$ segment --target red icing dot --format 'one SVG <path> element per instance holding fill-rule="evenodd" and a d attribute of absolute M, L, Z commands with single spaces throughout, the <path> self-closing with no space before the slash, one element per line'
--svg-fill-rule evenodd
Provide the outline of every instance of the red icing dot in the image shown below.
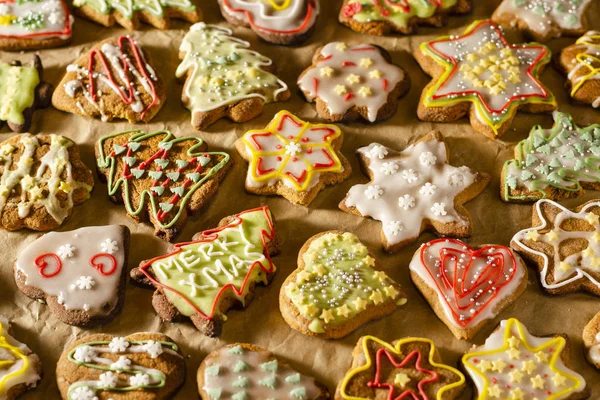
<path fill-rule="evenodd" d="M 279 155 L 277 158 L 278 161 L 282 161 L 282 159 Z"/>
<path fill-rule="evenodd" d="M 282 147 L 283 146 L 279 144 L 275 147 L 278 149 L 281 149 Z"/>
<path fill-rule="evenodd" d="M 495 385 L 498 381 L 497 378 L 492 378 L 492 381 Z"/>
<path fill-rule="evenodd" d="M 307 137 L 305 137 L 301 139 L 302 141 L 306 143 L 307 141 L 308 143 L 310 139 Z"/>
<path fill-rule="evenodd" d="M 293 157 L 292 161 L 294 162 L 298 161 L 298 158 L 297 157 Z"/>
<path fill-rule="evenodd" d="M 310 148 L 306 150 L 307 155 L 308 154 L 312 154 L 313 151 L 312 148 Z"/>
<path fill-rule="evenodd" d="M 514 367 L 514 364 L 510 364 L 509 367 L 511 369 L 515 368 Z"/>
<path fill-rule="evenodd" d="M 479 359 L 473 359 L 473 363 L 475 363 L 475 364 L 479 362 Z"/>

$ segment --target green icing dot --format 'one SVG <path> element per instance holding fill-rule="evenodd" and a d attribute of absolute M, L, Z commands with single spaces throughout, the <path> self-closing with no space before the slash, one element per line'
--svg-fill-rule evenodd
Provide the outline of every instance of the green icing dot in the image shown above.
<path fill-rule="evenodd" d="M 596 157 L 600 156 L 600 147 L 594 146 L 595 147 L 591 147 L 590 150 L 591 151 L 593 155 L 598 156 Z"/>
<path fill-rule="evenodd" d="M 537 157 L 531 154 L 527 154 L 526 157 L 525 161 L 525 165 L 528 167 L 534 164 L 538 161 Z"/>
<path fill-rule="evenodd" d="M 545 144 L 546 142 L 545 138 L 541 136 L 536 135 L 534 138 L 533 143 L 534 143 L 534 147 L 537 148 Z"/>
<path fill-rule="evenodd" d="M 506 183 L 511 189 L 515 190 L 517 186 L 517 179 L 513 176 L 511 175 L 506 178 Z"/>
<path fill-rule="evenodd" d="M 592 142 L 593 141 L 593 137 L 592 136 L 589 132 L 585 132 L 582 136 L 581 134 L 581 139 L 588 142 Z"/>
<path fill-rule="evenodd" d="M 298 373 L 287 376 L 285 379 L 285 382 L 289 383 L 294 384 L 300 383 L 301 377 L 299 373 Z"/>
<path fill-rule="evenodd" d="M 535 175 L 531 172 L 527 170 L 524 170 L 521 175 L 521 179 L 525 181 L 529 180 L 535 177 Z"/>
<path fill-rule="evenodd" d="M 553 147 L 558 147 L 562 146 L 562 142 L 558 136 L 557 136 L 551 140 L 549 144 Z"/>
<path fill-rule="evenodd" d="M 210 375 L 215 377 L 219 375 L 220 370 L 220 366 L 219 364 L 215 364 L 205 369 L 206 374 Z"/>
<path fill-rule="evenodd" d="M 245 391 L 241 391 L 241 392 L 236 393 L 230 398 L 233 400 L 247 400 L 248 397 Z"/>
<path fill-rule="evenodd" d="M 138 150 L 140 148 L 141 144 L 138 142 L 130 142 L 129 144 L 128 142 L 128 147 L 134 152 Z"/>
<path fill-rule="evenodd" d="M 573 150 L 571 149 L 562 156 L 567 159 L 571 159 L 575 158 L 575 154 Z"/>
<path fill-rule="evenodd" d="M 275 376 L 271 376 L 263 379 L 258 382 L 260 385 L 271 389 L 275 389 L 276 383 L 276 378 Z"/>
<path fill-rule="evenodd" d="M 581 170 L 585 168 L 585 164 L 583 160 L 576 160 L 576 162 L 574 166 L 574 170 L 577 171 Z"/>
<path fill-rule="evenodd" d="M 210 389 L 206 389 L 206 391 L 209 396 L 212 400 L 219 400 L 221 397 L 222 393 L 222 389 L 220 388 L 208 388 Z"/>
<path fill-rule="evenodd" d="M 248 366 L 244 361 L 240 360 L 239 359 L 233 368 L 233 371 L 237 373 L 248 369 Z"/>
<path fill-rule="evenodd" d="M 113 145 L 113 150 L 116 155 L 118 155 L 124 152 L 127 148 L 123 146 L 116 144 Z"/>
<path fill-rule="evenodd" d="M 232 383 L 232 386 L 235 387 L 244 388 L 248 386 L 248 379 L 245 377 L 240 376 L 237 380 Z"/>
<path fill-rule="evenodd" d="M 546 144 L 546 145 L 541 146 L 537 148 L 537 152 L 538 151 L 545 154 L 550 154 L 551 150 L 550 146 Z"/>
<path fill-rule="evenodd" d="M 550 172 L 550 167 L 547 165 L 541 165 L 535 168 L 535 170 L 541 174 L 544 175 L 548 175 Z"/>
<path fill-rule="evenodd" d="M 547 179 L 552 182 L 556 184 L 560 183 L 561 182 L 561 178 L 559 174 L 557 172 L 553 172 L 548 175 Z"/>
<path fill-rule="evenodd" d="M 277 372 L 278 367 L 278 363 L 277 360 L 274 360 L 261 364 L 261 368 L 266 371 L 273 372 Z"/>
<path fill-rule="evenodd" d="M 290 395 L 295 398 L 300 399 L 305 399 L 306 397 L 306 389 L 303 387 L 298 387 L 300 388 L 296 388 L 290 391 Z"/>
<path fill-rule="evenodd" d="M 243 354 L 243 350 L 242 346 L 238 345 L 236 345 L 228 350 L 228 353 L 231 354 L 235 354 L 239 355 Z"/>
<path fill-rule="evenodd" d="M 554 168 L 558 168 L 562 167 L 562 164 L 559 159 L 555 157 L 550 161 L 549 165 Z"/>
<path fill-rule="evenodd" d="M 581 154 L 584 154 L 585 150 L 585 145 L 582 143 L 576 143 L 572 146 Z"/>

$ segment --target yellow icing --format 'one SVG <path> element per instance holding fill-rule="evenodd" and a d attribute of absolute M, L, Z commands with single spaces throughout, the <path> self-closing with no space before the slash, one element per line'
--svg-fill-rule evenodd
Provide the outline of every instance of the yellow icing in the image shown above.
<path fill-rule="evenodd" d="M 23 365 L 20 369 L 14 372 L 10 373 L 6 375 L 0 379 L 0 393 L 5 392 L 4 384 L 10 379 L 22 375 L 26 372 L 29 367 L 29 358 L 23 353 L 21 349 L 8 343 L 6 337 L 0 334 L 0 349 L 4 349 L 11 353 L 16 357 L 22 360 Z M 9 367 L 16 362 L 13 360 L 8 360 L 4 361 L 0 360 L 0 369 L 4 369 Z M 0 322 L 0 332 L 2 332 L 4 328 L 3 327 L 2 322 Z"/>

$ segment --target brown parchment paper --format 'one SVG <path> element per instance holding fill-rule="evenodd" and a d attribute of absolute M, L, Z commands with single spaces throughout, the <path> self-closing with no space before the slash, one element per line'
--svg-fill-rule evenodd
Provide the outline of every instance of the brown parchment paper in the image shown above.
<path fill-rule="evenodd" d="M 476 0 L 474 15 L 450 18 L 448 26 L 440 29 L 422 28 L 413 36 L 373 37 L 356 33 L 339 24 L 336 17 L 342 0 L 321 0 L 323 10 L 314 35 L 300 47 L 279 47 L 259 41 L 249 29 L 234 27 L 234 35 L 249 41 L 253 48 L 274 59 L 279 68 L 279 76 L 287 82 L 293 93 L 290 102 L 267 105 L 261 117 L 239 126 L 223 119 L 204 132 L 195 132 L 190 125 L 190 113 L 180 103 L 182 86 L 174 79 L 179 43 L 190 25 L 176 21 L 170 31 L 159 31 L 145 25 L 141 31 L 130 33 L 151 55 L 168 88 L 168 102 L 149 125 L 133 126 L 125 122 L 109 123 L 86 119 L 50 108 L 36 112 L 32 133 L 57 133 L 68 136 L 79 144 L 84 162 L 95 170 L 94 144 L 102 135 L 134 128 L 149 130 L 169 129 L 177 135 L 199 135 L 211 148 L 230 152 L 236 162 L 210 204 L 189 221 L 179 241 L 189 240 L 195 232 L 216 226 L 221 218 L 249 208 L 268 204 L 277 220 L 279 233 L 284 242 L 282 254 L 273 260 L 279 270 L 269 288 L 259 287 L 255 301 L 244 311 L 230 311 L 221 338 L 211 339 L 199 334 L 190 323 L 171 324 L 160 322 L 151 305 L 152 291 L 138 288 L 128 283 L 124 312 L 110 324 L 99 329 L 85 330 L 63 324 L 50 314 L 45 306 L 29 299 L 17 290 L 13 277 L 12 265 L 20 249 L 35 239 L 39 233 L 27 231 L 14 232 L 0 231 L 2 254 L 0 265 L 0 313 L 10 318 L 17 337 L 26 343 L 42 358 L 44 375 L 38 388 L 22 398 L 27 399 L 60 399 L 55 380 L 55 366 L 64 346 L 75 339 L 97 332 L 124 335 L 140 331 L 162 332 L 172 337 L 181 347 L 187 358 L 187 381 L 175 399 L 197 399 L 196 371 L 204 356 L 222 345 L 239 341 L 263 346 L 284 357 L 302 372 L 313 374 L 333 391 L 351 363 L 351 350 L 361 335 L 372 334 L 389 341 L 408 336 L 425 336 L 434 340 L 447 363 L 453 365 L 472 344 L 481 344 L 502 318 L 517 317 L 539 336 L 564 331 L 573 342 L 573 367 L 584 376 L 594 392 L 592 398 L 600 398 L 600 373 L 584 361 L 581 334 L 585 324 L 600 308 L 600 299 L 580 293 L 557 297 L 546 296 L 540 290 L 535 273 L 530 273 L 530 286 L 513 306 L 504 311 L 470 342 L 457 340 L 439 320 L 409 280 L 408 263 L 420 243 L 432 239 L 434 235 L 426 234 L 415 244 L 392 256 L 381 251 L 379 222 L 342 213 L 336 206 L 352 185 L 368 181 L 358 168 L 355 150 L 374 141 L 400 150 L 435 128 L 446 136 L 453 165 L 464 165 L 494 175 L 486 191 L 466 206 L 474 220 L 474 235 L 468 242 L 473 245 L 492 243 L 507 245 L 514 233 L 530 225 L 532 206 L 502 203 L 499 196 L 499 176 L 503 162 L 511 157 L 515 143 L 526 137 L 532 125 L 552 126 L 551 116 L 519 114 L 511 131 L 500 141 L 493 141 L 472 130 L 467 119 L 451 124 L 434 124 L 417 121 L 416 109 L 420 92 L 429 81 L 410 54 L 422 41 L 448 33 L 461 33 L 472 20 L 488 18 L 501 0 Z M 280 197 L 263 197 L 246 194 L 243 188 L 247 165 L 233 148 L 233 142 L 247 130 L 264 127 L 278 110 L 288 109 L 304 119 L 317 120 L 315 109 L 300 96 L 295 82 L 302 70 L 309 65 L 315 48 L 335 40 L 344 40 L 350 44 L 373 43 L 388 49 L 395 62 L 407 70 L 412 80 L 411 92 L 400 101 L 397 114 L 390 120 L 373 125 L 360 124 L 340 125 L 346 135 L 342 151 L 351 161 L 354 171 L 350 180 L 322 192 L 308 208 L 293 205 Z M 408 303 L 386 318 L 364 326 L 342 340 L 328 341 L 306 337 L 288 327 L 279 313 L 278 294 L 283 281 L 296 267 L 297 253 L 305 241 L 316 233 L 332 229 L 347 230 L 355 233 L 381 260 L 390 276 L 402 284 L 408 297 Z M 89 225 L 126 224 L 132 231 L 129 265 L 134 267 L 142 260 L 163 254 L 168 245 L 152 235 L 152 226 L 135 224 L 126 216 L 124 208 L 109 201 L 105 184 L 97 182 L 90 200 L 75 209 L 72 216 L 59 230 L 70 230 Z M 65 48 L 41 51 L 47 81 L 58 84 L 68 65 L 100 40 L 128 32 L 117 27 L 105 28 L 78 18 L 75 23 L 73 44 Z M 554 93 L 562 109 L 573 114 L 577 122 L 583 125 L 600 121 L 600 111 L 584 106 L 572 106 L 563 87 L 564 77 L 549 67 L 541 78 Z M 225 24 L 215 0 L 196 0 L 204 11 L 206 23 Z M 575 40 L 563 38 L 551 41 L 549 45 L 555 53 Z M 0 53 L 0 60 L 28 59 L 30 54 Z M 590 21 L 599 29 L 600 6 L 589 10 Z M 585 197 L 565 202 L 569 207 L 597 197 L 600 193 L 588 193 Z M 4 128 L 0 136 L 3 141 L 13 135 Z"/>

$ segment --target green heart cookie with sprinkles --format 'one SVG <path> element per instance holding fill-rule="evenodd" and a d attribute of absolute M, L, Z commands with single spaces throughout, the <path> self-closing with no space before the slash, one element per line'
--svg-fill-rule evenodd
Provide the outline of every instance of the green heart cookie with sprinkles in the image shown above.
<path fill-rule="evenodd" d="M 221 152 L 207 152 L 207 146 L 200 138 L 194 137 L 177 138 L 168 131 L 160 131 L 149 133 L 135 130 L 112 134 L 101 138 L 96 147 L 97 165 L 100 176 L 108 183 L 108 194 L 115 203 L 123 202 L 127 212 L 136 222 L 149 221 L 155 226 L 155 235 L 167 241 L 172 241 L 182 230 L 188 216 L 199 210 L 217 190 L 220 182 L 224 177 L 232 162 L 228 154 Z"/>
<path fill-rule="evenodd" d="M 142 261 L 139 267 L 131 271 L 131 277 L 134 282 L 156 290 L 153 296 L 152 305 L 162 320 L 170 322 L 182 321 L 188 319 L 205 335 L 215 337 L 220 335 L 223 323 L 227 320 L 226 312 L 232 307 L 243 308 L 247 307 L 254 297 L 257 284 L 269 285 L 275 273 L 276 269 L 270 258 L 279 252 L 280 244 L 273 218 L 268 207 L 264 207 L 249 210 L 223 219 L 217 228 L 196 234 L 190 243 L 177 243 L 169 253 L 150 260 Z"/>

